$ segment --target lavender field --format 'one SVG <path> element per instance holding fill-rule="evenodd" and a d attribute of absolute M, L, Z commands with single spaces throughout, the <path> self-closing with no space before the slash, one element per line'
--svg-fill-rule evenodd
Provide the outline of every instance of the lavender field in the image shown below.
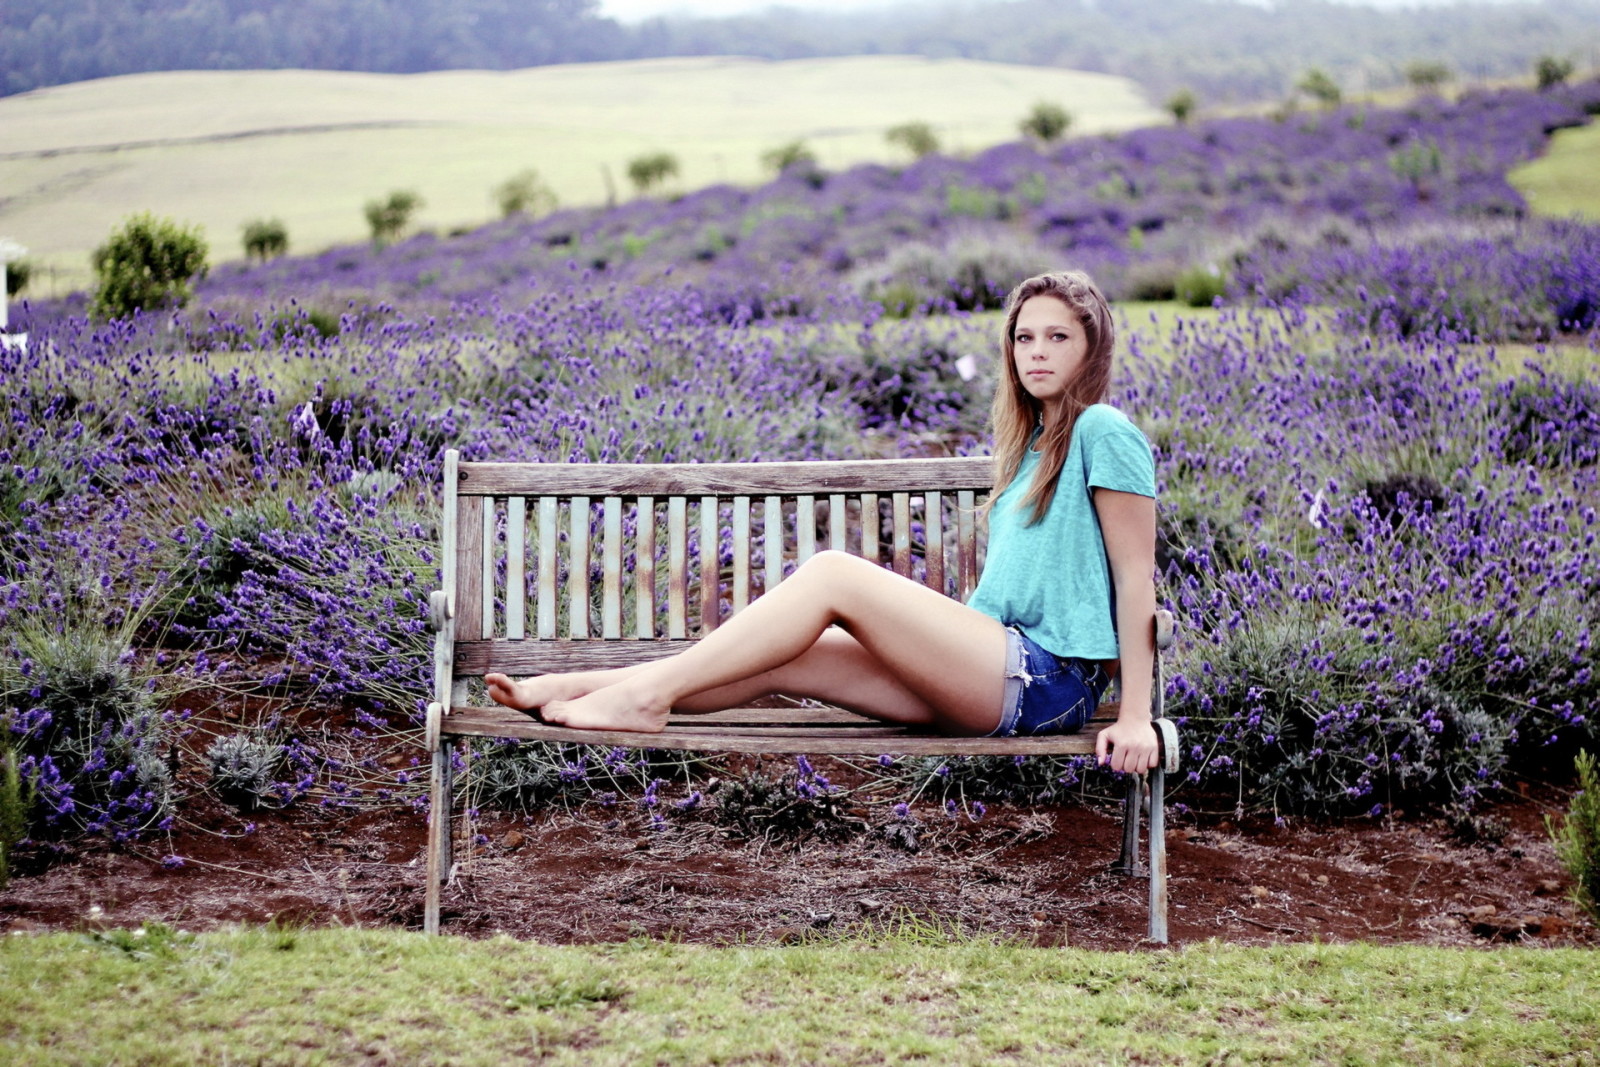
<path fill-rule="evenodd" d="M 1505 172 L 1539 153 L 1549 134 L 1600 112 L 1600 83 L 1542 92 L 1476 92 L 1390 111 L 1350 109 L 1147 130 L 833 174 L 801 167 L 757 189 L 727 187 L 405 242 L 215 271 L 186 311 L 106 323 L 87 320 L 81 299 L 20 309 L 31 348 L 5 354 L 0 476 L 0 692 L 23 779 L 36 791 L 27 833 L 39 840 L 136 835 L 170 823 L 184 789 L 207 788 L 243 808 L 414 803 L 415 727 L 430 675 L 424 604 L 437 579 L 435 504 L 441 454 L 559 462 L 760 460 L 983 451 L 1000 297 L 1023 274 L 1062 263 L 1086 267 L 1121 301 L 1184 300 L 1197 309 L 1157 326 L 1129 311 L 1116 399 L 1153 440 L 1161 475 L 1161 592 L 1181 621 L 1169 706 L 1186 731 L 1188 781 L 1177 798 L 1289 814 L 1468 805 L 1525 775 L 1569 775 L 1574 750 L 1594 745 L 1595 637 L 1600 618 L 1600 226 L 1531 218 Z M 1058 765 L 967 774 L 963 789 L 1050 795 L 1097 771 Z M 641 804 L 658 800 L 648 769 L 561 753 L 559 789 L 613 789 L 631 773 Z M 188 693 L 242 708 L 227 729 L 190 722 Z M 179 747 L 204 762 L 204 785 L 174 774 Z M 273 709 L 327 707 L 326 731 Z"/>

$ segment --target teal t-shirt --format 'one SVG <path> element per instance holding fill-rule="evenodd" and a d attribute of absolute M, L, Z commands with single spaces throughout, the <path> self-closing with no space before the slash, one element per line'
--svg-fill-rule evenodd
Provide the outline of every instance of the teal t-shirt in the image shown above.
<path fill-rule="evenodd" d="M 969 600 L 969 606 L 1020 630 L 1055 655 L 1097 660 L 1120 657 L 1113 608 L 1113 584 L 1103 538 L 1089 492 L 1095 487 L 1152 497 L 1156 495 L 1153 455 L 1144 434 L 1123 414 L 1109 405 L 1099 404 L 1087 408 L 1078 418 L 1050 508 L 1038 524 L 1027 525 L 1033 507 L 1021 505 L 1039 465 L 1039 453 L 1027 451 L 1017 474 L 989 510 L 987 558 L 977 587 Z"/>

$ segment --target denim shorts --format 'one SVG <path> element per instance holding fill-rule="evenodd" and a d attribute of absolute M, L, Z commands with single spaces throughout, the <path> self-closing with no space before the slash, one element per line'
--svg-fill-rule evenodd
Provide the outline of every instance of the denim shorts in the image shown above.
<path fill-rule="evenodd" d="M 1024 736 L 1077 731 L 1091 719 L 1111 679 L 1100 662 L 1071 657 L 1057 657 L 1014 627 L 1007 627 L 1007 650 L 1004 693 L 1000 724 L 990 736 Z"/>

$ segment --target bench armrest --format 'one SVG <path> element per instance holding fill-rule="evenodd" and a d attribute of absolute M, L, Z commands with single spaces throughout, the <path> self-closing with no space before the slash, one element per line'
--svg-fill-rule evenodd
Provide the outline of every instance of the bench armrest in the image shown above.
<path fill-rule="evenodd" d="M 454 616 L 454 599 L 452 594 L 443 590 L 435 590 L 429 594 L 428 609 L 428 618 L 430 629 L 436 633 L 445 632 L 449 622 Z"/>

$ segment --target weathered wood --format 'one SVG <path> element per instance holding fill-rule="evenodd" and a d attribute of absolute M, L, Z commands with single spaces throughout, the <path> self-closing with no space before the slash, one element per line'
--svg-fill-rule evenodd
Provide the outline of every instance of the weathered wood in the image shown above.
<path fill-rule="evenodd" d="M 829 548 L 838 551 L 848 551 L 848 523 L 847 500 L 845 494 L 829 494 Z"/>
<path fill-rule="evenodd" d="M 546 496 L 539 498 L 538 517 L 538 552 L 537 635 L 540 640 L 551 640 L 557 637 L 557 591 L 559 522 L 559 507 L 557 497 Z"/>
<path fill-rule="evenodd" d="M 783 579 L 784 542 L 784 528 L 781 496 L 769 495 L 764 499 L 763 514 L 763 544 L 765 571 L 763 592 L 773 590 Z"/>
<path fill-rule="evenodd" d="M 573 496 L 569 505 L 569 566 L 567 584 L 569 620 L 568 635 L 574 639 L 588 638 L 589 634 L 589 556 L 590 500 L 588 496 Z"/>
<path fill-rule="evenodd" d="M 518 495 L 599 495 L 716 496 L 842 492 L 886 492 L 910 488 L 947 490 L 988 488 L 992 483 L 992 462 L 984 457 L 886 460 L 684 464 L 556 464 L 460 463 L 457 491 L 463 496 Z"/>
<path fill-rule="evenodd" d="M 654 499 L 644 495 L 637 500 L 637 517 L 635 579 L 636 583 L 636 637 L 651 638 L 655 636 L 655 580 L 656 572 L 655 549 L 655 522 Z"/>
<path fill-rule="evenodd" d="M 719 503 L 715 496 L 703 496 L 700 505 L 700 594 L 699 603 L 700 633 L 704 635 L 715 629 L 720 624 L 720 562 Z"/>
<path fill-rule="evenodd" d="M 911 523 L 910 494 L 906 492 L 895 492 L 892 497 L 893 547 L 892 551 L 893 569 L 904 577 L 910 577 L 912 561 L 911 546 Z"/>
<path fill-rule="evenodd" d="M 483 602 L 486 595 L 482 578 L 483 532 L 486 525 L 484 521 L 484 498 L 464 497 L 458 503 L 457 537 L 458 547 L 456 557 L 457 599 L 456 607 L 458 640 L 477 640 L 487 636 L 483 624 Z"/>
<path fill-rule="evenodd" d="M 860 528 L 861 532 L 861 543 L 860 556 L 875 564 L 880 562 L 879 550 L 881 517 L 879 507 L 879 496 L 875 493 L 862 493 L 861 498 Z"/>
<path fill-rule="evenodd" d="M 526 550 L 526 498 L 519 496 L 508 498 L 506 512 L 506 587 L 505 591 L 506 637 L 515 640 L 525 639 L 526 629 L 526 583 L 525 572 Z"/>
<path fill-rule="evenodd" d="M 925 584 L 941 593 L 947 593 L 945 582 L 945 549 L 943 535 L 942 494 L 931 491 L 924 494 L 925 564 Z"/>
<path fill-rule="evenodd" d="M 737 612 L 748 606 L 751 594 L 750 556 L 751 544 L 751 498 L 747 496 L 737 496 L 733 499 L 732 512 L 732 611 Z"/>
<path fill-rule="evenodd" d="M 482 632 L 486 637 L 495 633 L 495 555 L 495 545 L 498 529 L 492 500 L 485 502 L 484 520 L 482 524 L 481 547 L 479 556 L 481 599 L 481 622 Z"/>
<path fill-rule="evenodd" d="M 512 737 L 525 740 L 656 749 L 753 753 L 796 753 L 820 755 L 1008 755 L 1091 754 L 1096 740 L 1092 733 L 1023 738 L 954 737 L 912 733 L 903 728 L 885 725 L 854 727 L 826 724 L 815 726 L 742 726 L 737 730 L 669 728 L 660 733 L 600 730 L 578 730 L 545 724 L 512 709 L 457 706 L 442 720 L 446 736 Z"/>
<path fill-rule="evenodd" d="M 603 497 L 602 600 L 602 637 L 610 639 L 620 638 L 622 626 L 622 602 L 621 598 L 622 578 L 622 501 L 620 497 Z"/>
<path fill-rule="evenodd" d="M 978 579 L 978 569 L 976 527 L 976 497 L 973 491 L 959 491 L 957 495 L 957 523 L 958 599 L 967 601 L 976 587 Z"/>
<path fill-rule="evenodd" d="M 797 564 L 803 564 L 816 553 L 815 522 L 815 496 L 808 494 L 796 496 L 795 520 L 797 539 Z"/>
<path fill-rule="evenodd" d="M 668 499 L 668 638 L 683 640 L 687 635 L 687 502 L 682 496 L 673 496 Z"/>

